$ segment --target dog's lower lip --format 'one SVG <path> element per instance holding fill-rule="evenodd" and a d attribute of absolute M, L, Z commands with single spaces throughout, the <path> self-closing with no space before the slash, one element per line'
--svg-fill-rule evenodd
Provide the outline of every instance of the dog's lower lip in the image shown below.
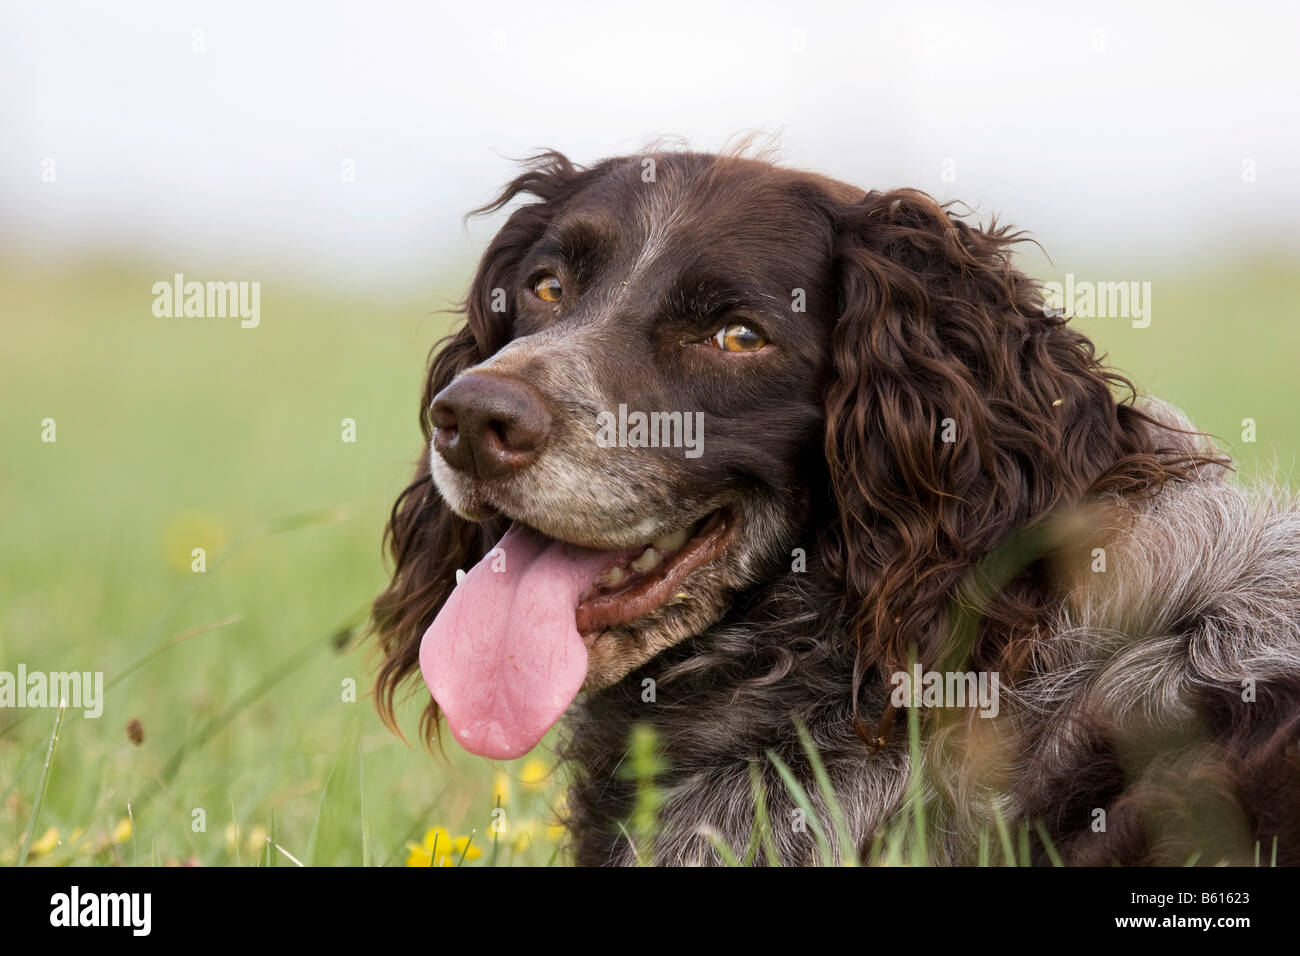
<path fill-rule="evenodd" d="M 722 555 L 737 523 L 734 510 L 723 508 L 708 517 L 697 534 L 658 569 L 624 589 L 613 593 L 595 595 L 579 602 L 576 611 L 576 627 L 590 645 L 604 629 L 639 618 L 665 604 L 673 597 L 682 581 L 698 568 Z"/>

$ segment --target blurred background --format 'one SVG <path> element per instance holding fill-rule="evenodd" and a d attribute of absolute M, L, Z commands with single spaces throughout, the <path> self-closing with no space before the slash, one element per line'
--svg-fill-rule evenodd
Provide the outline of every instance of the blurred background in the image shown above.
<path fill-rule="evenodd" d="M 1294 56 L 1300 9 L 1288 3 L 1086 5 L 879 3 L 393 3 L 0 3 L 0 427 L 4 546 L 0 559 L 0 671 L 103 671 L 108 693 L 102 718 L 68 711 L 46 775 L 54 709 L 0 709 L 0 862 L 49 863 L 560 863 L 551 815 L 560 790 L 545 752 L 506 765 L 410 750 L 379 724 L 367 695 L 375 662 L 355 633 L 384 577 L 379 544 L 385 514 L 419 451 L 417 417 L 423 365 L 499 216 L 463 225 L 461 215 L 493 196 L 521 156 L 551 146 L 586 164 L 668 134 L 714 150 L 753 130 L 777 138 L 784 161 L 867 187 L 915 186 L 1030 230 L 1045 252 L 1026 246 L 1023 267 L 1046 280 L 1151 282 L 1149 327 L 1112 317 L 1079 322 L 1142 388 L 1178 404 L 1236 455 L 1243 477 L 1293 482 L 1300 439 L 1300 123 L 1300 75 Z M 153 283 L 185 279 L 260 283 L 260 320 L 156 317 Z M 495 806 L 506 809 L 506 829 L 490 832 Z M 403 724 L 413 738 L 418 693 Z"/>

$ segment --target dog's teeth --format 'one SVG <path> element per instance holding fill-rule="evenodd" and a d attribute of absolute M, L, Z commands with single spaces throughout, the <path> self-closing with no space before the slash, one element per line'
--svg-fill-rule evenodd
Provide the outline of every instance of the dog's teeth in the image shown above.
<path fill-rule="evenodd" d="M 462 569 L 457 569 L 455 573 L 456 583 L 458 585 L 462 583 L 467 576 L 466 572 Z"/>
<path fill-rule="evenodd" d="M 685 544 L 688 539 L 687 531 L 683 529 L 656 539 L 652 542 L 653 546 L 660 551 L 667 552 L 672 552 L 678 550 Z"/>
<path fill-rule="evenodd" d="M 648 547 L 643 553 L 630 563 L 630 567 L 635 570 L 641 572 L 648 571 L 657 566 L 660 562 L 659 554 L 654 547 Z"/>
<path fill-rule="evenodd" d="M 617 585 L 625 579 L 626 573 L 623 568 L 617 566 L 609 568 L 598 580 L 598 583 L 609 586 Z"/>

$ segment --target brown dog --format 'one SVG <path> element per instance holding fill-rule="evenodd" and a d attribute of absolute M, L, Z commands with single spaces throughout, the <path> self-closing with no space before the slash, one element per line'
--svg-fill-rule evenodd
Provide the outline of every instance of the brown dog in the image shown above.
<path fill-rule="evenodd" d="M 757 159 L 666 151 L 579 168 L 555 152 L 536 157 L 488 209 L 529 194 L 490 244 L 467 296 L 465 325 L 435 350 L 423 398 L 426 455 L 394 508 L 388 533 L 395 572 L 373 615 L 386 658 L 377 682 L 389 718 L 396 688 L 420 666 L 458 741 L 473 751 L 502 759 L 528 751 L 573 701 L 563 749 L 578 771 L 568 800 L 579 863 L 628 863 L 637 852 L 620 825 L 631 813 L 632 783 L 619 771 L 634 724 L 655 727 L 666 763 L 657 862 L 718 862 L 717 839 L 739 857 L 756 852 L 754 767 L 766 793 L 771 845 L 781 862 L 811 862 L 817 847 L 767 754 L 790 765 L 829 828 L 832 816 L 795 729 L 804 724 L 826 765 L 852 845 L 862 853 L 902 805 L 911 771 L 900 706 L 923 707 L 925 796 L 935 859 L 965 861 L 996 818 L 1032 827 L 1037 860 L 1051 847 L 1069 863 L 1249 861 L 1257 842 L 1284 861 L 1300 860 L 1300 518 L 1291 506 L 1226 483 L 1221 458 L 1167 405 L 1143 405 L 1011 261 L 1017 235 L 995 225 L 979 230 L 916 190 L 871 192 Z M 943 687 L 992 687 L 998 699 L 980 710 L 910 686 L 933 671 Z M 429 705 L 423 731 L 435 732 L 439 705 Z"/>

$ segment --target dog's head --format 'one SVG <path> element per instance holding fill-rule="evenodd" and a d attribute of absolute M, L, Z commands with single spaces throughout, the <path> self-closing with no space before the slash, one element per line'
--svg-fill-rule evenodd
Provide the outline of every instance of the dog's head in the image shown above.
<path fill-rule="evenodd" d="M 683 152 L 619 158 L 581 169 L 554 152 L 536 158 L 488 209 L 530 194 L 489 245 L 470 289 L 464 326 L 435 350 L 422 404 L 427 456 L 394 509 L 388 533 L 396 571 L 374 614 L 386 658 L 378 684 L 389 714 L 395 688 L 419 663 L 462 744 L 493 756 L 512 756 L 531 746 L 579 688 L 607 687 L 662 651 L 706 630 L 754 585 L 813 567 L 836 580 L 860 651 L 858 668 L 905 663 L 910 645 L 927 661 L 946 653 L 943 617 L 965 572 L 1010 532 L 1080 494 L 1107 470 L 1141 483 L 1161 471 L 1144 415 L 1110 395 L 1115 378 L 1098 364 L 1090 344 L 1044 307 L 1040 289 L 1012 266 L 1006 229 L 975 229 L 917 191 L 870 192 L 759 160 Z"/>

